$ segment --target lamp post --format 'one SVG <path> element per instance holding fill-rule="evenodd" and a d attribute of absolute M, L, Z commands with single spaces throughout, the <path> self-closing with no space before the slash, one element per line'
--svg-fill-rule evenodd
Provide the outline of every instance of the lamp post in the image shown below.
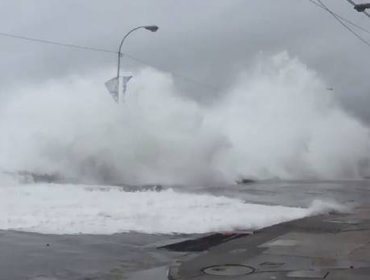
<path fill-rule="evenodd" d="M 130 34 L 139 29 L 144 29 L 148 30 L 152 32 L 156 32 L 159 28 L 155 25 L 149 25 L 145 26 L 139 26 L 134 28 L 124 35 L 119 46 L 118 52 L 117 73 L 116 77 L 113 78 L 105 83 L 106 86 L 109 92 L 117 103 L 119 102 L 120 90 L 120 74 L 121 62 L 121 58 L 123 54 L 122 51 L 122 47 L 126 39 Z M 132 76 L 126 76 L 128 77 L 123 77 L 123 93 L 124 93 L 126 89 L 126 85 Z"/>

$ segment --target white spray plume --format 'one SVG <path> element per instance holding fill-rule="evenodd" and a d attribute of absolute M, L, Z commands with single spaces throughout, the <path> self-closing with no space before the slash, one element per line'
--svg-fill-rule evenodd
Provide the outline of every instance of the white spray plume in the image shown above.
<path fill-rule="evenodd" d="M 339 203 L 333 200 L 323 200 L 315 199 L 311 204 L 309 208 L 310 215 L 328 214 L 333 213 L 351 213 L 354 208 L 355 208 L 355 205 Z"/>
<path fill-rule="evenodd" d="M 106 91 L 103 83 L 110 75 L 100 73 L 87 77 L 73 77 L 63 80 L 51 81 L 37 87 L 21 87 L 2 108 L 0 115 L 0 167 L 7 171 L 24 170 L 42 173 L 56 173 L 83 181 L 104 182 L 187 184 L 209 184 L 231 182 L 240 177 L 269 178 L 273 177 L 288 178 L 356 178 L 361 176 L 369 154 L 369 129 L 345 112 L 336 104 L 334 94 L 326 90 L 326 86 L 315 73 L 298 60 L 290 58 L 285 52 L 274 57 L 261 58 L 258 63 L 240 75 L 233 87 L 211 106 L 204 106 L 177 94 L 171 76 L 152 69 L 144 69 L 135 75 L 129 86 L 128 95 L 124 103 L 117 106 Z"/>

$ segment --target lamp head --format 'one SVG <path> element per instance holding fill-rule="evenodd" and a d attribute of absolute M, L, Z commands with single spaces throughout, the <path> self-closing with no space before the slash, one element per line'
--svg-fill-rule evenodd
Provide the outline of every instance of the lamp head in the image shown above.
<path fill-rule="evenodd" d="M 370 3 L 365 3 L 361 4 L 358 4 L 354 5 L 354 9 L 358 11 L 359 12 L 364 12 L 365 10 L 370 8 Z"/>
<path fill-rule="evenodd" d="M 152 32 L 156 32 L 159 28 L 159 27 L 155 25 L 150 25 L 152 26 L 144 26 L 144 28 Z"/>

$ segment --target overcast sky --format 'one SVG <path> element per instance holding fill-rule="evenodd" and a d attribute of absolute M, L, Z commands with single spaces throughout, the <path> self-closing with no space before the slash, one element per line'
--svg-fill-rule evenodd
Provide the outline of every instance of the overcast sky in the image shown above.
<path fill-rule="evenodd" d="M 368 70 L 370 63 L 370 48 L 350 33 L 326 12 L 306 0 L 133 0 L 1 0 L 0 5 L 0 32 L 9 33 L 94 47 L 115 50 L 118 46 L 123 34 L 137 25 L 157 24 L 161 29 L 154 34 L 142 30 L 132 35 L 125 45 L 125 52 L 165 71 L 172 72 L 221 89 L 227 87 L 237 73 L 248 67 L 255 56 L 261 53 L 272 54 L 286 50 L 316 71 L 334 88 L 334 92 L 346 108 L 361 118 L 370 122 L 370 82 Z M 27 86 L 33 83 L 42 83 L 48 80 L 74 74 L 87 74 L 98 69 L 112 67 L 112 77 L 115 73 L 116 56 L 111 54 L 83 51 L 0 37 L 0 52 L 1 62 L 0 70 L 1 96 L 7 95 L 12 86 Z M 355 11 L 346 0 L 323 0 L 332 10 L 344 17 L 370 30 L 370 18 Z M 217 92 L 181 79 L 175 80 L 181 89 L 188 87 L 191 96 L 203 101 L 208 99 Z M 124 59 L 124 66 L 139 67 L 143 65 Z M 370 41 L 370 35 L 355 29 L 366 39 Z"/>

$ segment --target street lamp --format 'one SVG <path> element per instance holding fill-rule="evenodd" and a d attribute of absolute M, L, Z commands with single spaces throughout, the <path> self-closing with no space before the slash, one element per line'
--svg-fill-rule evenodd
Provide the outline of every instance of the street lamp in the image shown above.
<path fill-rule="evenodd" d="M 105 84 L 108 90 L 114 99 L 118 104 L 119 100 L 120 77 L 121 59 L 121 58 L 123 54 L 121 50 L 124 43 L 126 39 L 130 34 L 139 29 L 145 29 L 152 32 L 156 32 L 159 28 L 158 26 L 154 25 L 148 25 L 146 26 L 139 26 L 134 28 L 127 33 L 125 34 L 120 43 L 119 48 L 117 54 L 118 54 L 117 73 L 116 77 L 106 82 Z M 128 81 L 133 77 L 131 76 L 127 76 L 123 77 L 123 94 L 126 90 L 126 85 Z"/>

